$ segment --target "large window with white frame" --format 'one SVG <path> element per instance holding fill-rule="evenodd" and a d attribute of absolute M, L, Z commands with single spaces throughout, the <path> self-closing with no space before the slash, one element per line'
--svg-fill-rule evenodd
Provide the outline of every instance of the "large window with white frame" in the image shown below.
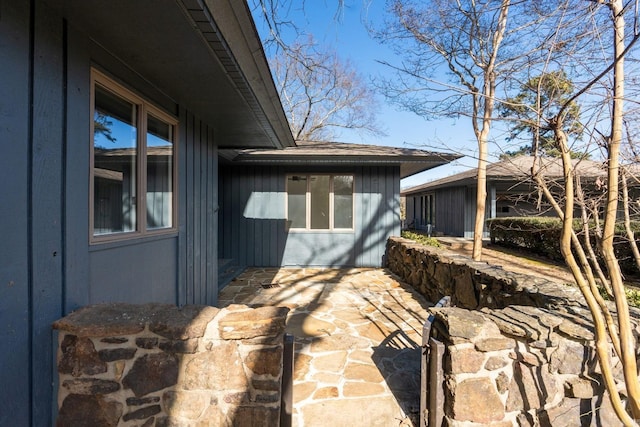
<path fill-rule="evenodd" d="M 115 240 L 138 236 L 176 231 L 176 148 L 177 120 L 172 116 L 160 110 L 132 92 L 119 85 L 100 72 L 92 69 L 92 106 L 90 192 L 90 241 L 95 242 Z"/>
<path fill-rule="evenodd" d="M 337 175 L 321 174 L 316 175 L 308 174 L 287 175 L 287 218 L 290 229 L 311 230 L 353 230 L 354 204 L 354 175 L 335 174 Z"/>

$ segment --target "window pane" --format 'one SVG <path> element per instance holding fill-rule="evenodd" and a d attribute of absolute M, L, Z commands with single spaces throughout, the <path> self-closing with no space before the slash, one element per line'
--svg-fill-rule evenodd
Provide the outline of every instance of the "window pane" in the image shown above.
<path fill-rule="evenodd" d="M 137 140 L 137 106 L 96 85 L 95 90 L 94 129 L 93 141 L 94 145 L 94 167 L 93 171 L 94 203 L 94 235 L 131 231 L 136 230 Z"/>
<path fill-rule="evenodd" d="M 334 228 L 353 228 L 353 176 L 334 176 L 333 180 L 334 190 Z"/>
<path fill-rule="evenodd" d="M 311 176 L 310 181 L 311 213 L 311 229 L 329 229 L 329 190 L 330 176 Z"/>
<path fill-rule="evenodd" d="M 147 220 L 147 229 L 172 228 L 173 196 L 173 126 L 149 114 L 147 118 L 147 183 L 146 198 Z"/>
<path fill-rule="evenodd" d="M 307 180 L 305 176 L 288 176 L 287 181 L 288 213 L 287 217 L 291 228 L 306 228 L 306 202 Z"/>

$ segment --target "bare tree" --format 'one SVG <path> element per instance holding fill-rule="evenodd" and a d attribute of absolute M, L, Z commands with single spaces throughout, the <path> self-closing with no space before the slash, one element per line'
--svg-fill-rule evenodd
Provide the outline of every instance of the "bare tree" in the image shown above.
<path fill-rule="evenodd" d="M 621 168 L 621 194 L 623 207 L 624 223 L 627 238 L 631 248 L 636 267 L 640 270 L 640 250 L 637 243 L 636 238 L 637 233 L 632 224 L 632 218 L 636 219 L 640 218 L 640 197 L 638 197 L 637 190 L 640 186 L 640 177 L 638 165 L 640 164 L 640 153 L 638 153 L 640 130 L 635 124 L 640 119 L 638 116 L 638 107 L 640 103 L 636 87 L 635 93 L 632 89 L 629 99 L 634 100 L 634 105 L 625 112 L 625 116 L 623 121 L 625 134 L 625 140 L 626 144 L 621 148 L 621 155 L 624 159 Z M 630 78 L 630 85 L 632 88 L 637 86 L 637 79 Z M 630 74 L 636 70 L 632 70 Z"/>
<path fill-rule="evenodd" d="M 297 40 L 302 39 L 309 35 L 301 28 L 300 23 L 290 18 L 290 13 L 295 9 L 305 15 L 306 1 L 280 0 L 251 0 L 254 16 L 259 17 L 267 28 L 267 33 L 263 35 L 262 40 L 267 49 L 276 51 L 283 50 L 288 50 Z M 334 19 L 338 20 L 344 7 L 344 0 L 333 0 L 335 7 Z"/>
<path fill-rule="evenodd" d="M 595 40 L 603 47 L 600 58 L 594 58 L 601 64 L 591 63 L 584 69 L 591 79 L 566 100 L 556 113 L 543 120 L 553 132 L 553 140 L 562 160 L 564 175 L 564 192 L 558 197 L 553 195 L 536 165 L 532 169 L 535 180 L 562 220 L 561 250 L 564 258 L 585 298 L 593 317 L 596 337 L 596 350 L 604 382 L 614 409 L 623 423 L 629 426 L 636 425 L 635 420 L 640 419 L 640 385 L 637 368 L 635 343 L 621 270 L 613 248 L 616 221 L 619 208 L 620 152 L 623 134 L 625 73 L 624 66 L 627 55 L 640 36 L 635 26 L 632 37 L 625 37 L 625 15 L 636 12 L 623 4 L 622 0 L 585 0 L 573 3 L 584 16 L 584 21 L 597 23 L 596 27 L 601 27 L 598 17 L 603 15 L 603 9 L 608 12 L 612 29 L 610 37 L 594 32 L 599 37 Z M 568 109 L 579 97 L 598 97 L 602 110 L 608 113 L 608 131 L 598 131 L 598 127 L 603 126 L 605 121 L 601 118 L 592 124 L 591 134 L 602 136 L 601 145 L 606 155 L 606 184 L 604 192 L 601 236 L 599 236 L 599 247 L 615 304 L 615 318 L 599 293 L 588 251 L 578 238 L 574 229 L 574 207 L 576 203 L 576 193 L 581 199 L 580 182 L 572 157 L 567 124 Z M 627 399 L 626 404 L 622 401 L 614 375 L 611 357 L 611 345 L 621 362 Z M 607 57 L 605 48 L 610 43 L 611 54 Z M 583 223 L 584 229 L 588 232 L 587 224 Z M 599 221 L 598 214 L 594 213 L 595 219 Z"/>
<path fill-rule="evenodd" d="M 510 18 L 511 0 L 492 1 L 434 0 L 427 1 L 395 0 L 390 3 L 390 20 L 375 34 L 380 40 L 393 46 L 403 60 L 400 64 L 384 63 L 397 71 L 397 78 L 382 82 L 380 86 L 387 98 L 403 108 L 427 118 L 465 116 L 470 118 L 477 145 L 477 186 L 473 252 L 473 258 L 477 260 L 481 258 L 487 192 L 486 183 L 486 171 L 490 130 L 495 119 L 496 91 L 502 81 L 512 70 L 516 58 L 522 57 L 522 49 L 512 49 L 510 39 L 518 32 L 531 31 L 536 24 L 535 20 L 526 22 L 522 13 L 516 14 L 515 23 L 511 27 L 507 24 L 515 18 Z M 517 1 L 519 13 L 527 10 Z"/>
<path fill-rule="evenodd" d="M 620 269 L 613 247 L 613 242 L 618 206 L 620 151 L 623 134 L 624 102 L 624 85 L 625 81 L 624 62 L 627 41 L 625 37 L 625 6 L 621 0 L 599 0 L 610 10 L 614 35 L 613 46 L 613 77 L 611 123 L 611 131 L 608 141 L 608 195 L 605 210 L 601 248 L 614 293 L 617 313 L 621 352 L 619 356 L 622 361 L 630 411 L 634 419 L 640 419 L 640 383 L 638 375 L 635 350 L 635 342 L 629 317 L 629 310 Z M 640 33 L 636 33 L 632 43 L 636 42 Z M 609 389 L 610 393 L 616 390 Z"/>
<path fill-rule="evenodd" d="M 640 249 L 639 249 L 636 241 L 635 232 L 632 225 L 631 214 L 632 211 L 629 190 L 629 181 L 638 179 L 634 176 L 629 169 L 625 167 L 621 167 L 621 184 L 624 221 L 625 230 L 626 232 L 636 266 L 640 271 Z"/>
<path fill-rule="evenodd" d="M 311 39 L 305 44 L 296 43 L 282 50 L 270 60 L 275 80 L 295 140 L 331 141 L 343 129 L 355 130 L 371 134 L 383 134 L 376 121 L 375 113 L 377 104 L 374 94 L 349 62 L 341 61 L 336 54 L 320 51 Z"/>
<path fill-rule="evenodd" d="M 268 30 L 263 37 L 274 78 L 295 140 L 305 140 L 328 141 L 333 140 L 344 130 L 352 130 L 371 135 L 385 135 L 376 118 L 377 102 L 374 92 L 370 89 L 365 79 L 359 74 L 351 63 L 339 57 L 332 49 L 316 44 L 312 34 L 307 33 L 303 25 L 289 17 L 294 10 L 304 17 L 306 3 L 287 0 L 253 0 L 254 14 L 260 18 Z M 343 6 L 343 0 L 334 0 L 336 10 L 334 19 L 338 20 Z"/>

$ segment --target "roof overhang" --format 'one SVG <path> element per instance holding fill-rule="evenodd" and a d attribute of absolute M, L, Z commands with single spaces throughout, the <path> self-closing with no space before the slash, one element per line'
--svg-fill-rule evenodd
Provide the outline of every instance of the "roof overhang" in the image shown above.
<path fill-rule="evenodd" d="M 405 178 L 413 175 L 448 163 L 461 157 L 460 155 L 394 147 L 326 142 L 300 142 L 294 147 L 288 147 L 283 150 L 256 150 L 252 149 L 238 150 L 220 150 L 220 156 L 222 160 L 232 164 L 279 165 L 289 165 L 348 166 L 359 165 L 382 166 L 400 166 L 400 178 Z"/>
<path fill-rule="evenodd" d="M 557 158 L 536 158 L 529 156 L 517 156 L 487 165 L 486 175 L 488 181 L 514 187 L 518 184 L 530 184 L 534 182 L 531 175 L 532 167 L 536 161 L 539 173 L 551 182 L 562 182 L 564 178 L 561 159 Z M 472 187 L 477 185 L 478 168 L 470 168 L 469 170 L 402 190 L 401 196 L 416 195 L 446 188 L 461 187 Z M 574 159 L 572 162 L 574 170 L 586 182 L 592 182 L 605 175 L 602 163 L 584 159 Z"/>
<path fill-rule="evenodd" d="M 238 0 L 109 0 L 43 0 L 51 7 L 59 11 L 72 27 L 82 32 L 168 97 L 214 127 L 218 146 L 235 148 L 248 147 L 279 148 L 295 145 L 256 30 L 246 2 Z"/>

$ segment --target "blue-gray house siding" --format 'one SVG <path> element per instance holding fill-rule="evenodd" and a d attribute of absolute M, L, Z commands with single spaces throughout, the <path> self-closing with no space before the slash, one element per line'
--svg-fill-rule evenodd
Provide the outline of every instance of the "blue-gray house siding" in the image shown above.
<path fill-rule="evenodd" d="M 2 188 L 0 207 L 0 361 L 1 370 L 0 405 L 0 426 L 52 426 L 55 420 L 55 350 L 58 344 L 51 323 L 82 305 L 112 301 L 216 304 L 217 300 L 217 187 L 218 159 L 213 127 L 198 119 L 187 106 L 179 104 L 156 90 L 150 81 L 71 26 L 58 12 L 39 1 L 31 2 L 0 0 L 0 68 L 3 74 L 0 89 L 0 180 Z M 160 107 L 179 118 L 178 171 L 178 224 L 176 232 L 166 235 L 93 245 L 89 243 L 90 72 L 92 66 L 105 70 Z"/>
<path fill-rule="evenodd" d="M 217 228 L 217 152 L 212 128 L 193 115 L 187 107 L 178 104 L 156 92 L 150 85 L 93 42 L 86 42 L 82 35 L 70 31 L 67 42 L 72 49 L 77 49 L 77 62 L 68 61 L 68 69 L 77 69 L 78 75 L 68 82 L 67 104 L 71 106 L 80 105 L 85 114 L 74 119 L 67 125 L 74 128 L 74 137 L 68 137 L 62 148 L 75 159 L 67 163 L 85 167 L 68 167 L 65 172 L 63 194 L 74 194 L 74 200 L 67 203 L 65 236 L 69 236 L 68 249 L 80 267 L 65 273 L 65 311 L 96 302 L 122 301 L 133 302 L 153 301 L 179 304 L 192 303 L 216 304 L 217 293 L 211 290 L 216 288 L 217 266 L 216 240 Z M 177 147 L 178 171 L 178 217 L 177 232 L 109 243 L 88 244 L 88 215 L 89 197 L 87 160 L 90 155 L 87 133 L 75 130 L 89 129 L 88 115 L 90 79 L 89 71 L 92 65 L 97 66 L 129 85 L 139 93 L 178 117 L 178 143 Z"/>
<path fill-rule="evenodd" d="M 400 233 L 399 202 L 400 175 L 398 166 L 355 166 L 351 167 L 285 166 L 242 166 L 234 165 L 221 167 L 220 194 L 221 211 L 219 249 L 220 256 L 243 266 L 277 267 L 282 266 L 319 266 L 324 267 L 363 266 L 381 266 L 387 238 Z M 348 173 L 354 175 L 355 214 L 353 231 L 288 231 L 286 223 L 286 175 L 296 173 Z"/>
<path fill-rule="evenodd" d="M 137 240 L 100 244 L 89 246 L 88 265 L 89 280 L 78 277 L 69 283 L 70 293 L 76 297 L 68 301 L 71 309 L 95 302 L 122 301 L 137 303 L 152 301 L 179 304 L 216 304 L 217 300 L 217 203 L 217 178 L 218 158 L 212 128 L 195 117 L 186 109 L 180 108 L 179 116 L 178 177 L 178 232 L 173 234 L 143 238 Z M 86 236 L 86 231 L 79 228 L 78 232 Z M 82 248 L 87 247 L 86 238 L 82 243 Z M 88 188 L 81 194 L 88 195 Z M 84 217 L 77 221 L 87 221 Z M 82 182 L 79 176 L 77 182 Z"/>
<path fill-rule="evenodd" d="M 2 372 L 0 392 L 0 425 L 30 425 L 32 418 L 41 419 L 40 425 L 51 425 L 53 354 L 54 343 L 50 325 L 52 319 L 59 317 L 63 309 L 64 290 L 62 284 L 66 256 L 64 252 L 65 208 L 62 202 L 64 183 L 62 165 L 66 163 L 62 141 L 66 131 L 64 110 L 65 98 L 62 83 L 65 79 L 62 22 L 41 11 L 31 11 L 29 2 L 15 2 L 3 1 L 0 5 L 0 68 L 3 74 L 0 89 L 0 174 L 2 189 L 0 200 L 0 234 L 2 238 L 0 253 L 0 348 Z"/>
<path fill-rule="evenodd" d="M 423 193 L 406 194 L 407 224 L 410 228 L 412 224 L 425 223 L 424 210 L 420 209 L 421 199 L 428 195 L 433 196 L 435 216 L 432 226 L 432 232 L 449 236 L 472 238 L 474 234 L 476 202 L 476 187 L 460 185 L 434 189 Z M 488 198 L 485 211 L 485 219 L 495 217 L 496 206 L 495 197 L 496 191 L 494 186 L 490 186 L 488 190 Z M 485 231 L 485 238 L 489 233 Z"/>
<path fill-rule="evenodd" d="M 219 258 L 232 258 L 246 266 L 381 266 L 387 237 L 399 233 L 399 178 L 449 161 L 439 153 L 421 153 L 418 160 L 398 148 L 388 160 L 384 155 L 346 156 L 333 168 L 333 156 L 321 160 L 323 166 L 309 166 L 298 159 L 281 166 L 245 166 L 222 159 L 222 149 L 284 150 L 295 146 L 274 85 L 246 4 L 232 0 L 217 0 L 214 11 L 204 2 L 185 0 L 119 2 L 117 7 L 102 0 L 0 0 L 0 145 L 0 183 L 2 190 L 0 202 L 0 345 L 0 426 L 53 426 L 56 408 L 56 336 L 50 327 L 55 320 L 84 305 L 105 302 L 153 302 L 215 305 L 217 301 Z M 166 233 L 90 243 L 91 112 L 92 68 L 177 120 L 176 169 L 177 225 Z M 353 232 L 304 233 L 287 231 L 284 212 L 286 173 L 353 173 L 355 185 L 355 216 Z"/>

